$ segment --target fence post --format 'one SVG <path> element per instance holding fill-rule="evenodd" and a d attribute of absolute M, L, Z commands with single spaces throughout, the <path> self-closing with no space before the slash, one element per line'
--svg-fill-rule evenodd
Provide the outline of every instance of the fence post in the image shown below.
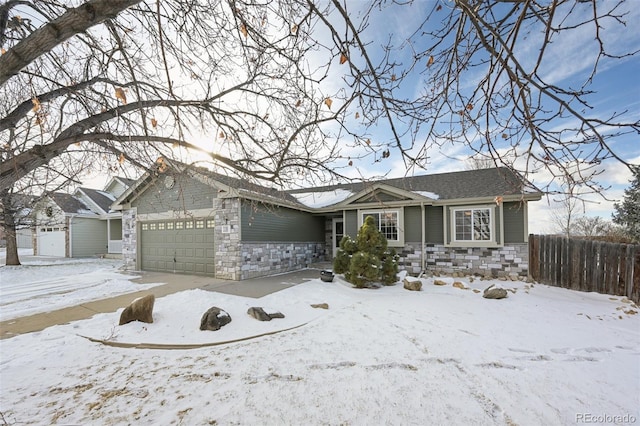
<path fill-rule="evenodd" d="M 529 276 L 532 280 L 537 281 L 539 280 L 540 265 L 539 242 L 539 237 L 530 233 L 529 238 Z"/>

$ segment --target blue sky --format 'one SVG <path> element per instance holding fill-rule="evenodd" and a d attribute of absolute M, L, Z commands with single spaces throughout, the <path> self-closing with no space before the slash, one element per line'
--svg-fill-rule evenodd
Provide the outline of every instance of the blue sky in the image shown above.
<path fill-rule="evenodd" d="M 640 60 L 637 56 L 620 60 L 603 60 L 590 88 L 596 91 L 587 97 L 592 108 L 590 115 L 603 118 L 615 112 L 628 111 L 623 118 L 627 121 L 640 121 L 640 87 L 638 81 L 640 74 Z M 467 169 L 466 159 L 472 154 L 462 143 L 450 143 L 428 150 L 429 161 L 424 170 L 408 171 L 397 152 L 391 151 L 390 158 L 376 163 L 370 158 L 354 161 L 353 167 L 346 167 L 347 160 L 336 163 L 336 167 L 342 167 L 340 171 L 354 177 L 372 178 L 377 176 L 398 177 L 410 174 L 438 173 Z M 594 49 L 593 34 L 588 31 L 578 31 L 554 40 L 541 71 L 549 81 L 573 87 L 583 83 Z M 437 4 L 436 0 L 421 0 L 407 6 L 392 6 L 389 10 L 373 13 L 367 29 L 362 36 L 365 41 L 371 42 L 370 51 L 376 53 L 375 45 L 380 46 L 390 39 L 399 47 L 405 39 L 410 36 L 426 15 Z M 603 196 L 591 195 L 586 197 L 590 202 L 584 204 L 586 214 L 610 219 L 614 201 L 621 199 L 624 189 L 628 187 L 631 173 L 614 160 L 600 165 L 601 171 L 599 181 L 605 189 Z M 628 1 L 624 6 L 629 14 L 625 19 L 628 23 L 627 27 L 609 25 L 604 31 L 607 48 L 616 53 L 640 50 L 640 8 L 635 7 L 634 1 Z M 555 206 L 557 197 L 548 196 L 530 205 L 530 231 L 534 233 L 545 233 L 555 231 L 550 224 L 550 215 Z M 612 147 L 624 160 L 634 164 L 640 164 L 640 146 L 637 135 L 628 135 L 612 142 Z M 404 83 L 399 94 L 411 98 L 425 89 L 422 75 L 416 74 Z M 369 131 L 372 141 L 388 140 L 389 130 L 387 123 L 381 120 L 377 126 Z M 537 55 L 537 47 L 523 42 L 514 52 L 524 61 Z M 329 79 L 328 93 L 339 87 L 341 74 L 345 71 L 345 66 L 332 65 L 335 79 Z M 365 8 L 368 3 L 351 0 L 348 4 L 350 15 L 357 22 L 359 8 Z M 390 52 L 398 62 L 406 63 L 411 50 L 406 47 L 401 49 Z M 358 155 L 358 150 L 350 147 L 352 140 L 340 140 L 344 155 Z M 544 185 L 549 178 L 545 173 L 531 177 L 535 184 Z M 100 187 L 104 178 L 86 179 L 85 185 Z M 606 0 L 597 2 L 600 8 L 612 5 L 613 1 Z M 311 60 L 326 64 L 326 57 L 320 56 Z M 435 20 L 426 27 L 434 29 L 440 24 Z M 469 73 L 469 80 L 482 77 L 482 73 L 475 75 Z M 557 127 L 562 128 L 566 123 L 558 122 Z M 579 5 L 588 11 L 589 5 Z M 446 7 L 450 2 L 440 1 Z"/>
<path fill-rule="evenodd" d="M 589 89 L 596 92 L 585 97 L 592 108 L 585 113 L 590 117 L 606 118 L 614 113 L 623 114 L 618 121 L 640 122 L 640 86 L 637 79 L 640 74 L 640 57 L 637 55 L 618 60 L 603 59 Z M 597 47 L 592 28 L 586 27 L 555 38 L 547 53 L 544 64 L 539 71 L 546 81 L 572 88 L 581 86 L 589 75 Z M 399 177 L 409 174 L 436 173 L 463 170 L 467 167 L 466 160 L 471 154 L 470 150 L 461 143 L 448 143 L 439 148 L 429 148 L 428 155 L 430 159 L 424 170 L 408 171 L 397 152 L 391 151 L 391 158 L 377 163 L 367 159 L 355 161 L 352 170 L 347 170 L 348 175 L 369 178 L 375 176 Z M 387 42 L 391 31 L 393 43 L 399 46 L 403 38 L 409 37 L 416 27 L 436 4 L 435 0 L 414 2 L 411 6 L 395 7 L 373 17 L 364 37 L 373 43 L 370 47 Z M 622 198 L 624 189 L 628 187 L 632 176 L 628 169 L 614 159 L 600 164 L 598 181 L 605 189 L 601 195 L 592 194 L 583 196 L 586 201 L 578 213 L 610 219 L 613 209 L 613 202 Z M 626 27 L 604 20 L 601 35 L 608 51 L 614 54 L 640 50 L 640 32 L 636 29 L 640 22 L 640 10 L 629 0 L 620 11 L 626 8 Z M 552 210 L 556 209 L 558 196 L 549 195 L 530 205 L 530 231 L 536 233 L 554 232 L 554 228 L 550 221 Z M 640 164 L 640 146 L 638 135 L 629 134 L 612 141 L 610 146 L 622 159 L 633 164 Z M 538 46 L 526 41 L 516 48 L 515 54 L 524 62 L 538 55 Z M 421 76 L 413 76 L 401 89 L 400 95 L 411 97 L 424 88 Z M 389 138 L 388 126 L 382 121 L 372 133 L 372 140 Z M 533 183 L 543 187 L 551 178 L 547 172 L 529 175 Z M 398 62 L 406 61 L 406 55 L 412 52 L 408 49 L 391 52 Z M 572 123 L 558 120 L 552 124 L 558 129 Z M 597 2 L 600 10 L 613 5 L 611 1 Z M 579 5 L 581 13 L 588 13 L 592 5 Z M 435 28 L 439 23 L 435 21 L 427 23 L 427 28 Z M 470 81 L 483 76 L 468 73 Z"/>

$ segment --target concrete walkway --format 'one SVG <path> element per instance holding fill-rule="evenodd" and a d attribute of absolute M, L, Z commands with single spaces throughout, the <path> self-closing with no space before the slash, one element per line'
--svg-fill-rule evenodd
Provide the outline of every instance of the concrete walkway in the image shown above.
<path fill-rule="evenodd" d="M 222 280 L 209 277 L 153 272 L 143 272 L 141 276 L 131 281 L 142 284 L 147 283 L 166 283 L 149 289 L 95 301 L 86 302 L 79 305 L 49 312 L 36 314 L 0 322 L 0 339 L 8 338 L 21 334 L 38 331 L 54 325 L 66 324 L 70 322 L 89 318 L 99 313 L 105 313 L 114 312 L 129 305 L 132 300 L 145 295 L 152 294 L 157 298 L 182 291 L 193 289 L 200 289 L 247 297 L 258 298 L 319 277 L 319 270 L 323 265 L 313 265 L 315 269 L 306 269 L 283 274 L 240 281 Z"/>

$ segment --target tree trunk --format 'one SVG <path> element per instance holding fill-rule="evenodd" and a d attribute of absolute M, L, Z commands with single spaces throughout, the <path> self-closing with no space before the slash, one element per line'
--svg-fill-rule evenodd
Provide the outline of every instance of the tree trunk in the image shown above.
<path fill-rule="evenodd" d="M 5 215 L 5 222 L 3 228 L 5 234 L 6 244 L 6 266 L 21 265 L 18 254 L 17 246 L 16 229 L 11 218 L 11 223 L 7 223 L 7 215 Z"/>
<path fill-rule="evenodd" d="M 16 224 L 16 220 L 14 216 L 15 212 L 9 191 L 0 191 L 0 226 L 4 232 L 6 241 L 6 266 L 21 265 L 18 255 L 17 246 Z"/>

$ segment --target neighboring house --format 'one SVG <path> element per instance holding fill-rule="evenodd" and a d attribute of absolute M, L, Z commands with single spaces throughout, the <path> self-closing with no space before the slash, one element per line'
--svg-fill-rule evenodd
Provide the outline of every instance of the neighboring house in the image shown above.
<path fill-rule="evenodd" d="M 212 275 L 218 278 L 240 280 L 302 268 L 314 262 L 331 260 L 343 235 L 355 237 L 366 216 L 373 216 L 380 230 L 399 254 L 399 267 L 415 274 L 426 269 L 447 272 L 462 270 L 492 275 L 527 274 L 528 202 L 541 199 L 541 193 L 531 190 L 530 185 L 506 168 L 478 170 L 384 180 L 373 182 L 336 185 L 292 191 L 280 191 L 263 187 L 203 169 L 174 164 L 172 168 L 145 174 L 116 201 L 111 208 L 123 211 L 123 256 L 126 269 Z"/>
<path fill-rule="evenodd" d="M 78 188 L 73 194 L 59 193 L 54 193 L 41 200 L 36 206 L 33 213 L 35 228 L 35 241 L 34 254 L 46 256 L 73 257 L 85 257 L 111 254 L 118 255 L 122 254 L 122 223 L 121 212 L 111 211 L 110 206 L 134 181 L 116 176 L 106 186 L 103 191 L 87 188 Z"/>

